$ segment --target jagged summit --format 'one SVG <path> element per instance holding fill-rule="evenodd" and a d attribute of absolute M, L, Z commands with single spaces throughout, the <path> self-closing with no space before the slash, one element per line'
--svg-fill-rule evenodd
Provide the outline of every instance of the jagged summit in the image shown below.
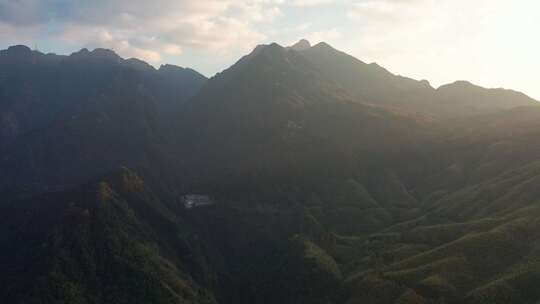
<path fill-rule="evenodd" d="M 312 46 L 312 49 L 324 50 L 333 51 L 339 51 L 337 50 L 329 44 L 325 42 L 320 42 Z"/>
<path fill-rule="evenodd" d="M 100 58 L 117 59 L 121 59 L 121 57 L 114 51 L 110 49 L 100 48 L 96 48 L 90 53 L 93 55 Z"/>
<path fill-rule="evenodd" d="M 173 83 L 182 83 L 193 86 L 199 88 L 207 81 L 206 77 L 197 71 L 190 68 L 182 67 L 170 64 L 165 64 L 160 66 L 157 72 L 169 81 Z"/>
<path fill-rule="evenodd" d="M 97 48 L 91 51 L 85 48 L 84 48 L 79 51 L 71 54 L 69 57 L 79 59 L 94 59 L 112 61 L 116 61 L 118 62 L 123 60 L 115 51 L 108 49 L 101 48 Z"/>
<path fill-rule="evenodd" d="M 32 51 L 28 46 L 22 45 L 16 45 L 8 47 L 7 52 L 9 54 L 31 54 L 32 52 Z"/>
<path fill-rule="evenodd" d="M 125 65 L 126 65 L 133 68 L 134 69 L 142 71 L 155 71 L 155 68 L 151 65 L 144 61 L 136 58 L 129 58 L 124 61 Z"/>
<path fill-rule="evenodd" d="M 82 48 L 82 49 L 78 51 L 71 54 L 70 56 L 86 55 L 90 53 L 90 51 L 86 48 Z"/>
<path fill-rule="evenodd" d="M 503 88 L 485 88 L 466 80 L 458 80 L 452 83 L 442 85 L 436 90 L 441 91 L 457 90 L 462 93 L 475 91 L 480 92 L 484 92 L 481 94 L 485 94 L 490 91 L 492 92 L 497 91 L 501 92 L 521 94 L 526 95 L 523 93 L 512 90 Z"/>
<path fill-rule="evenodd" d="M 159 71 L 167 72 L 174 71 L 185 70 L 188 68 L 185 68 L 178 66 L 170 64 L 163 64 L 159 67 Z"/>
<path fill-rule="evenodd" d="M 258 45 L 252 52 L 250 55 L 254 55 L 258 54 L 263 51 L 267 52 L 270 51 L 274 51 L 278 50 L 280 51 L 284 49 L 284 47 L 277 43 L 273 42 L 274 43 L 264 44 Z"/>
<path fill-rule="evenodd" d="M 33 51 L 28 47 L 24 45 L 14 45 L 5 50 L 0 50 L 0 63 L 9 64 L 28 63 L 32 63 L 36 61 L 36 56 L 41 56 L 44 55 L 36 51 Z"/>
<path fill-rule="evenodd" d="M 178 73 L 183 74 L 187 73 L 190 74 L 195 74 L 199 76 L 199 77 L 206 78 L 206 77 L 197 71 L 191 68 L 187 67 L 183 67 L 171 64 L 163 64 L 159 67 L 158 72 L 168 74 L 174 74 Z"/>
<path fill-rule="evenodd" d="M 469 88 L 474 87 L 478 87 L 478 86 L 468 81 L 464 80 L 458 80 L 451 83 L 445 84 L 440 86 L 440 88 L 452 87 Z"/>
<path fill-rule="evenodd" d="M 308 40 L 304 39 L 302 39 L 288 48 L 297 51 L 303 51 L 307 49 L 311 48 L 311 44 Z"/>

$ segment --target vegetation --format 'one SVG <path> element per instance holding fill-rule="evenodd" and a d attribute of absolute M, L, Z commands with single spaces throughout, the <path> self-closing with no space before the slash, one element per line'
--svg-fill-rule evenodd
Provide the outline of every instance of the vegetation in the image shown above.
<path fill-rule="evenodd" d="M 125 60 L 108 50 L 81 51 L 68 56 L 47 55 L 19 46 L 0 52 L 0 243 L 4 249 L 0 255 L 0 298 L 2 303 L 237 303 L 391 304 L 398 303 L 538 303 L 540 299 L 540 201 L 540 110 L 535 101 L 518 92 L 484 89 L 462 81 L 435 89 L 427 83 L 391 74 L 378 65 L 364 63 L 323 43 L 310 47 L 305 43 L 289 50 L 276 44 L 260 46 L 228 69 L 209 80 L 194 71 L 167 65 L 157 70 L 138 60 Z M 186 196 L 208 197 L 208 203 L 186 207 Z"/>

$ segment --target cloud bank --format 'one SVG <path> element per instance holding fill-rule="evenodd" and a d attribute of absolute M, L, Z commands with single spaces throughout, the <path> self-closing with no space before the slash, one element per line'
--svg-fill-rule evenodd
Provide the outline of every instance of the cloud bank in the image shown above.
<path fill-rule="evenodd" d="M 282 1 L 264 0 L 237 1 L 233 0 L 206 0 L 202 1 L 184 0 L 115 0 L 111 1 L 99 0 L 92 1 L 80 0 L 65 1 L 61 0 L 0 0 L 0 33 L 4 38 L 17 37 L 29 40 L 39 35 L 47 35 L 58 42 L 89 47 L 104 47 L 113 48 L 125 56 L 137 57 L 153 62 L 159 61 L 162 54 L 181 54 L 184 48 L 205 49 L 229 51 L 251 47 L 265 38 L 264 34 L 256 30 L 255 24 L 273 20 L 282 14 L 278 4 Z"/>

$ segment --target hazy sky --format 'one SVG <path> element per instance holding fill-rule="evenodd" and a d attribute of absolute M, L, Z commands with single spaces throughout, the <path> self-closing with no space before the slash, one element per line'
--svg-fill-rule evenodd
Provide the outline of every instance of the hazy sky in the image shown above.
<path fill-rule="evenodd" d="M 41 51 L 67 54 L 82 48 L 106 47 L 115 49 L 121 56 L 141 58 L 157 66 L 162 63 L 171 63 L 194 68 L 210 76 L 231 64 L 259 43 L 277 42 L 287 46 L 303 37 L 314 43 L 324 41 L 367 62 L 376 62 L 395 73 L 429 81 L 435 86 L 463 78 L 484 86 L 514 88 L 540 100 L 540 1 L 534 0 L 243 0 L 0 0 L 0 49 L 15 44 L 37 45 Z"/>

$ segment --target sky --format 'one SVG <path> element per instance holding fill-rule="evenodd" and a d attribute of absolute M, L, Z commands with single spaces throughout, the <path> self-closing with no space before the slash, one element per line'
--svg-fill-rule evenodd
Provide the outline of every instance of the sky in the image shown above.
<path fill-rule="evenodd" d="M 540 0 L 282 0 L 22 0 L 0 0 L 0 49 L 17 44 L 25 44 L 41 51 L 67 55 L 84 47 L 91 49 L 99 47 L 111 48 L 124 57 L 140 58 L 156 66 L 167 63 L 193 68 L 206 75 L 211 76 L 229 66 L 259 44 L 274 42 L 284 45 L 289 45 L 304 37 L 314 43 L 323 41 L 366 62 L 376 62 L 394 73 L 418 79 L 427 79 L 434 87 L 459 80 L 467 80 L 486 87 L 501 87 L 519 90 L 540 100 Z"/>

